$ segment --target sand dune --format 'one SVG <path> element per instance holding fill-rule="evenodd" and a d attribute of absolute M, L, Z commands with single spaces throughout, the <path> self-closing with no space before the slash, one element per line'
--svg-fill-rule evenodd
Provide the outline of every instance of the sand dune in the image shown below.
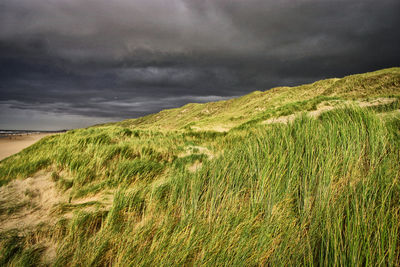
<path fill-rule="evenodd" d="M 40 134 L 32 134 L 13 136 L 4 137 L 0 138 L 0 160 L 2 160 L 14 154 L 19 152 L 25 148 L 33 144 L 38 141 L 42 138 L 48 135 L 51 135 L 48 133 L 44 133 Z"/>

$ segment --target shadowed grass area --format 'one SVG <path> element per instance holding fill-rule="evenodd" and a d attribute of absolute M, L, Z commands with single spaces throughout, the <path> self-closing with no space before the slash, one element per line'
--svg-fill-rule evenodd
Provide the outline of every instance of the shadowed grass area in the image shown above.
<path fill-rule="evenodd" d="M 14 178 L 25 178 L 41 169 L 52 172 L 51 178 L 59 190 L 70 196 L 70 200 L 112 191 L 113 197 L 110 203 L 103 203 L 100 198 L 84 202 L 60 203 L 54 211 L 56 224 L 33 231 L 36 242 L 28 235 L 1 234 L 1 264 L 38 265 L 45 251 L 39 240 L 51 240 L 58 248 L 52 263 L 56 266 L 101 266 L 206 265 L 210 266 L 299 265 L 357 266 L 374 265 L 396 266 L 400 261 L 400 153 L 399 72 L 398 68 L 378 72 L 322 81 L 296 88 L 277 88 L 265 93 L 257 92 L 236 100 L 200 105 L 192 105 L 135 120 L 70 131 L 64 134 L 47 137 L 18 154 L 0 162 L 0 180 L 4 185 Z M 390 98 L 389 102 L 363 108 L 353 105 L 343 107 L 340 102 L 382 97 Z M 295 120 L 286 124 L 261 124 L 268 118 L 288 115 L 299 113 Z M 300 113 L 318 109 L 318 105 L 327 103 L 338 108 L 324 112 L 315 118 Z M 228 132 L 219 132 L 197 126 L 227 122 L 232 129 Z M 179 112 L 186 109 L 191 113 L 191 121 L 178 118 Z M 251 112 L 249 106 L 262 104 L 263 111 Z M 159 131 L 165 120 L 170 120 L 171 125 Z M 209 109 L 200 119 L 199 107 Z M 195 170 L 189 168 L 195 163 L 202 163 Z M 232 111 L 224 114 L 228 102 Z M 71 212 L 71 217 L 61 217 L 65 212 Z"/>
<path fill-rule="evenodd" d="M 26 248 L 26 238 L 20 236 L 14 232 L 3 234 L 0 235 L 0 265 L 3 266 L 37 266 L 41 264 L 41 256 L 44 250 L 44 247 L 38 244 Z"/>

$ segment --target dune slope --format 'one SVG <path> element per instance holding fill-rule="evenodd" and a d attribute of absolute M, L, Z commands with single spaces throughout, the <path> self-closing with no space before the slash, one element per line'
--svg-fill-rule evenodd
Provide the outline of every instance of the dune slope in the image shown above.
<path fill-rule="evenodd" d="M 396 265 L 400 260 L 400 164 L 400 67 L 324 81 L 292 88 L 283 87 L 250 94 L 237 99 L 205 104 L 192 104 L 137 119 L 74 130 L 60 135 L 47 137 L 19 153 L 0 162 L 1 197 L 0 202 L 0 225 L 7 225 L 0 229 L 0 264 L 23 265 L 51 264 L 57 266 L 113 265 L 117 266 L 182 265 L 380 265 Z M 42 221 L 12 226 L 4 222 L 23 214 L 40 215 Z M 39 182 L 47 185 L 38 188 Z"/>

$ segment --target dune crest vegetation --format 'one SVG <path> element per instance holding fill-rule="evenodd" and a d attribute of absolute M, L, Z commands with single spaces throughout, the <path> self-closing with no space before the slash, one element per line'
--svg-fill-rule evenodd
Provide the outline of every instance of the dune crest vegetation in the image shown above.
<path fill-rule="evenodd" d="M 37 224 L 4 228 L 0 227 L 0 265 L 28 266 L 44 265 L 67 266 L 114 265 L 118 266 L 187 265 L 229 266 L 278 265 L 335 265 L 354 266 L 377 265 L 399 265 L 400 258 L 400 67 L 324 81 L 292 88 L 283 87 L 250 94 L 236 99 L 204 104 L 190 104 L 178 109 L 168 110 L 141 118 L 69 131 L 64 134 L 49 136 L 23 151 L 0 162 L 0 220 L 0 224 L 8 219 L 40 209 L 42 201 L 45 190 L 19 192 L 27 201 L 12 202 L 15 187 L 20 179 L 39 179 L 48 183 L 60 198 L 44 211 L 47 219 Z"/>

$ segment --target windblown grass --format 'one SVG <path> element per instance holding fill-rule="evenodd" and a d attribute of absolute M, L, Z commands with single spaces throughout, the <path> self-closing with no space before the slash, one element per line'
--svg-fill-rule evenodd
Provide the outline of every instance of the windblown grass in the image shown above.
<path fill-rule="evenodd" d="M 89 210 L 79 209 L 88 206 L 101 206 L 100 202 L 94 201 L 81 204 L 63 203 L 57 210 L 58 221 L 55 226 L 33 230 L 36 240 L 29 235 L 0 234 L 0 263 L 17 265 L 40 264 L 43 251 L 40 239 L 50 240 L 57 245 L 57 255 L 53 262 L 54 266 L 74 266 L 107 265 L 126 266 L 181 265 L 238 266 L 271 265 L 308 265 L 349 266 L 380 265 L 396 266 L 400 261 L 400 117 L 398 100 L 390 103 L 362 109 L 353 105 L 322 113 L 317 119 L 303 114 L 287 124 L 258 124 L 262 119 L 315 109 L 321 102 L 336 101 L 364 92 L 364 85 L 351 77 L 344 82 L 333 80 L 319 82 L 313 85 L 316 91 L 328 93 L 270 107 L 246 119 L 229 120 L 237 126 L 228 132 L 194 131 L 190 126 L 169 131 L 156 131 L 158 121 L 147 129 L 134 129 L 125 122 L 71 131 L 65 134 L 45 138 L 31 147 L 0 163 L 0 176 L 3 183 L 16 178 L 23 178 L 43 168 L 53 172 L 52 179 L 60 190 L 74 199 L 112 189 L 115 195 L 109 208 Z M 373 98 L 380 91 L 395 94 L 396 79 L 387 78 L 387 72 L 399 72 L 395 69 L 362 76 L 366 80 L 370 79 Z M 188 169 L 194 162 L 202 162 L 201 167 L 193 172 Z M 62 216 L 64 211 L 75 211 L 70 219 Z M 274 90 L 280 92 L 286 97 L 289 91 L 283 88 Z M 263 99 L 262 93 L 254 93 L 252 97 Z M 327 90 L 327 84 L 336 88 L 333 93 Z M 348 91 L 346 86 L 353 86 L 356 92 Z M 312 94 L 306 85 L 302 92 Z"/>
<path fill-rule="evenodd" d="M 44 168 L 54 171 L 52 179 L 66 189 L 72 188 L 74 192 L 91 191 L 90 188 L 96 191 L 109 187 L 131 184 L 138 180 L 148 182 L 163 173 L 178 158 L 178 154 L 184 152 L 188 144 L 199 144 L 216 136 L 215 134 L 210 136 L 208 132 L 184 133 L 163 133 L 148 131 L 138 131 L 133 134 L 125 134 L 131 133 L 130 129 L 110 126 L 106 127 L 71 131 L 63 135 L 47 137 L 18 154 L 3 161 L 0 165 L 0 176 L 4 183 L 16 177 L 26 177 Z M 73 179 L 68 181 L 59 176 L 60 172 L 67 172 Z M 200 160 L 205 159 L 199 156 Z"/>
<path fill-rule="evenodd" d="M 318 120 L 302 116 L 289 125 L 274 125 L 255 128 L 248 132 L 245 140 L 213 161 L 207 161 L 197 173 L 190 173 L 179 167 L 175 169 L 164 183 L 154 186 L 149 185 L 133 191 L 117 191 L 113 206 L 96 231 L 87 228 L 87 224 L 71 222 L 76 228 L 69 230 L 60 247 L 57 264 L 79 264 L 156 265 L 160 263 L 164 265 L 328 265 L 396 265 L 400 259 L 400 246 L 398 238 L 400 227 L 399 203 L 400 197 L 399 176 L 400 144 L 395 141 L 399 132 L 399 119 L 388 122 L 389 128 L 371 112 L 357 109 L 346 109 L 326 113 Z"/>

